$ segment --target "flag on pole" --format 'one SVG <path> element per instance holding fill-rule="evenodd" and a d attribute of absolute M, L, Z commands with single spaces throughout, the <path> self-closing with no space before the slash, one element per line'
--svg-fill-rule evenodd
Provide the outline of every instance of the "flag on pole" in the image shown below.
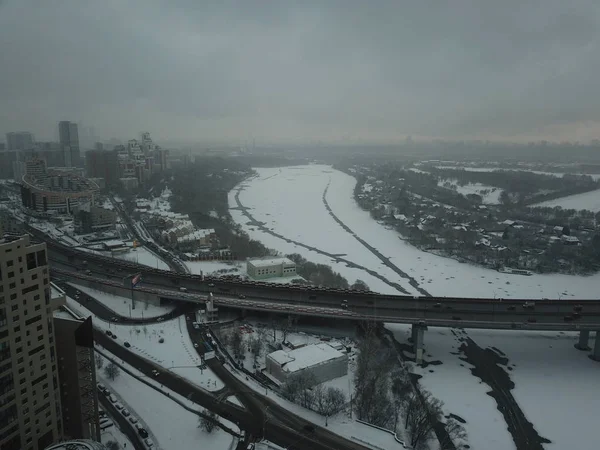
<path fill-rule="evenodd" d="M 142 275 L 141 273 L 137 273 L 132 279 L 132 288 L 134 287 L 142 281 Z"/>

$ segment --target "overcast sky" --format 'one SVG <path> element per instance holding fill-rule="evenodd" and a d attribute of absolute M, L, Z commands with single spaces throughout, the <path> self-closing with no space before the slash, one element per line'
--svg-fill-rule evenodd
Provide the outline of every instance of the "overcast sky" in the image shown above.
<path fill-rule="evenodd" d="M 239 143 L 254 138 L 259 142 L 294 142 L 356 140 L 391 141 L 411 137 L 576 140 L 600 139 L 600 0 L 377 0 L 303 1 L 215 0 L 0 0 L 0 133 L 15 130 L 32 130 L 40 140 L 54 138 L 57 121 L 68 119 L 94 127 L 101 137 L 136 137 L 140 131 L 149 130 L 155 138 Z"/>

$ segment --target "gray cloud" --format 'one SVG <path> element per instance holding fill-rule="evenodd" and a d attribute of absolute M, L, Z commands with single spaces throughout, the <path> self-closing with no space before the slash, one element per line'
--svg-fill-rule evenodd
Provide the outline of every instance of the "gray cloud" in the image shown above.
<path fill-rule="evenodd" d="M 136 135 L 139 130 L 149 130 L 159 138 L 237 142 L 254 137 L 259 140 L 284 141 L 336 140 L 344 137 L 378 140 L 402 139 L 405 135 L 454 138 L 485 137 L 504 139 L 589 139 L 599 135 L 600 103 L 595 99 L 600 71 L 600 2 L 591 0 L 483 1 L 456 0 L 451 2 L 397 0 L 366 2 L 357 0 L 288 2 L 283 1 L 117 0 L 60 0 L 52 1 L 10 0 L 0 3 L 0 53 L 4 62 L 0 75 L 0 132 L 29 128 L 42 138 L 52 138 L 58 120 L 71 118 L 94 126 L 104 137 Z"/>

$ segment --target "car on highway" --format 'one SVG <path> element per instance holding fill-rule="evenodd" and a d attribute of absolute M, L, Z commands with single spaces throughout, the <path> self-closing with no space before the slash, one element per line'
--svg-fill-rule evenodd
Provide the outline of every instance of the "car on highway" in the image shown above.
<path fill-rule="evenodd" d="M 193 344 L 194 348 L 198 348 L 198 343 L 195 343 Z"/>
<path fill-rule="evenodd" d="M 120 411 L 124 409 L 124 406 L 120 403 L 115 403 L 114 405 L 116 409 Z"/>
<path fill-rule="evenodd" d="M 100 429 L 103 430 L 107 429 L 113 426 L 115 424 L 111 421 L 109 420 L 102 423 L 100 423 Z"/>
<path fill-rule="evenodd" d="M 132 416 L 131 415 L 128 419 L 130 423 L 134 424 L 138 423 L 138 419 L 136 417 Z"/>
<path fill-rule="evenodd" d="M 436 303 L 432 306 L 435 308 L 441 308 L 442 306 L 442 304 L 440 303 Z"/>
<path fill-rule="evenodd" d="M 125 343 L 124 341 L 124 347 L 129 348 L 131 347 L 131 344 L 130 343 L 126 341 Z"/>
<path fill-rule="evenodd" d="M 576 304 L 573 308 L 574 311 L 579 313 L 583 310 L 583 306 L 579 304 L 577 306 Z"/>
<path fill-rule="evenodd" d="M 535 308 L 535 303 L 533 302 L 528 301 L 523 304 L 523 309 L 528 309 L 530 310 Z"/>
<path fill-rule="evenodd" d="M 153 369 L 152 372 L 151 372 L 154 377 L 157 377 L 160 373 L 157 371 L 159 370 Z"/>
<path fill-rule="evenodd" d="M 130 412 L 125 408 L 123 408 L 121 412 L 121 414 L 125 417 L 126 417 L 130 416 Z"/>
<path fill-rule="evenodd" d="M 108 398 L 111 403 L 115 403 L 117 402 L 117 398 L 112 394 L 110 394 Z"/>
<path fill-rule="evenodd" d="M 143 438 L 147 438 L 148 437 L 148 433 L 139 423 L 135 425 L 135 427 L 137 430 L 139 435 Z"/>
<path fill-rule="evenodd" d="M 145 444 L 147 448 L 152 448 L 154 445 L 153 441 L 148 438 L 147 437 L 144 441 L 144 445 Z"/>
<path fill-rule="evenodd" d="M 239 294 L 238 297 L 240 299 L 244 299 L 247 297 L 243 294 Z"/>
<path fill-rule="evenodd" d="M 208 287 L 213 288 L 215 287 L 215 284 L 214 283 L 210 283 L 209 282 Z"/>
<path fill-rule="evenodd" d="M 311 433 L 315 431 L 315 426 L 311 424 L 307 424 L 303 426 L 303 429 L 308 432 L 312 432 Z"/>

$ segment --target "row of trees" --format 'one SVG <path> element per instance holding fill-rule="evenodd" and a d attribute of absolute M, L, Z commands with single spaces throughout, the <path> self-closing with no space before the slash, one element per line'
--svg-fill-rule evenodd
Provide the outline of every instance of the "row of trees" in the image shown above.
<path fill-rule="evenodd" d="M 336 272 L 328 265 L 314 263 L 307 260 L 299 254 L 295 253 L 286 255 L 286 257 L 293 261 L 296 265 L 296 269 L 297 273 L 311 284 L 318 286 L 322 286 L 345 289 L 368 290 L 368 286 L 363 280 L 356 280 L 351 286 L 347 279 L 340 274 Z"/>
<path fill-rule="evenodd" d="M 313 410 L 327 418 L 343 409 L 347 402 L 345 393 L 340 389 L 332 387 L 325 388 L 323 385 L 318 383 L 314 375 L 310 371 L 305 371 L 301 373 L 290 377 L 282 386 L 280 392 L 282 396 L 290 401 L 308 409 Z"/>
<path fill-rule="evenodd" d="M 445 420 L 443 413 L 443 403 L 428 392 L 415 390 L 408 371 L 398 366 L 396 356 L 390 348 L 382 344 L 372 327 L 368 327 L 358 346 L 357 368 L 355 372 L 354 409 L 359 419 L 381 427 L 396 430 L 403 416 L 403 426 L 408 436 L 411 447 L 417 449 L 426 448 L 427 441 L 437 426 L 444 429 L 438 434 L 443 448 L 465 448 L 466 433 L 461 424 L 451 417 Z"/>

